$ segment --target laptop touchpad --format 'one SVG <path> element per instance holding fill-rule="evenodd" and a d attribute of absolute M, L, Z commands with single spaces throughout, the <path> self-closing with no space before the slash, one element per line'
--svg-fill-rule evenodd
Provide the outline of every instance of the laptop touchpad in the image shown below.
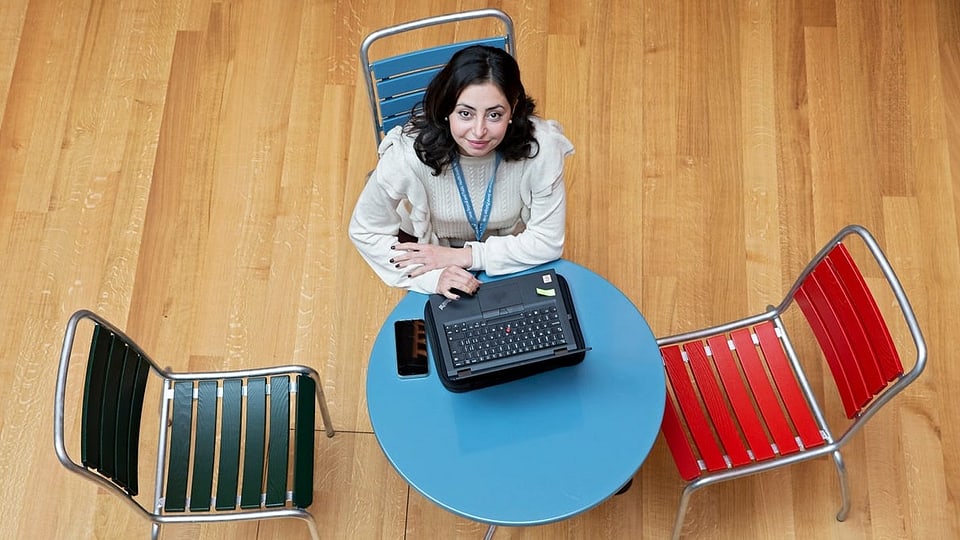
<path fill-rule="evenodd" d="M 507 314 L 522 311 L 522 299 L 514 288 L 503 286 L 494 286 L 490 284 L 485 284 L 480 290 L 478 297 L 481 309 L 483 312 L 484 316 L 495 316 L 499 314 Z"/>

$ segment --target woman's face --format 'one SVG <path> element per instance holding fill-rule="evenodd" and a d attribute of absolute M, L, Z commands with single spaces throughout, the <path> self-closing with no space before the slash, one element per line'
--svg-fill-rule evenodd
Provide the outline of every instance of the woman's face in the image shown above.
<path fill-rule="evenodd" d="M 453 111 L 448 118 L 451 133 L 459 147 L 461 154 L 476 157 L 482 157 L 495 150 L 504 138 L 511 116 L 511 107 L 502 91 L 494 83 L 487 82 L 469 85 L 459 95 Z"/>

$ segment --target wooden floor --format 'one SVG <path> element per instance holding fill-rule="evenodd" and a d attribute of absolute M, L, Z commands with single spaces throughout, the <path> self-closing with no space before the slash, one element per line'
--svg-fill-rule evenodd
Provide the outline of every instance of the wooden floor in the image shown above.
<path fill-rule="evenodd" d="M 75 308 L 93 308 L 123 327 L 163 364 L 179 369 L 211 369 L 298 362 L 320 370 L 339 435 L 320 439 L 315 512 L 328 538 L 443 539 L 481 537 L 485 527 L 446 513 L 409 488 L 387 463 L 372 433 L 365 402 L 365 363 L 380 324 L 402 293 L 383 286 L 356 253 L 345 234 L 351 208 L 376 157 L 356 54 L 362 37 L 376 28 L 417 17 L 483 6 L 481 1 L 410 0 L 3 0 L 0 4 L 0 368 L 0 538 L 146 538 L 150 526 L 119 501 L 57 465 L 52 446 L 53 385 L 63 326 Z M 838 492 L 832 465 L 823 460 L 712 488 L 695 494 L 684 531 L 688 538 L 960 538 L 960 363 L 956 359 L 960 304 L 960 4 L 955 0 L 619 0 L 507 0 L 490 3 L 511 13 L 517 24 L 519 57 L 528 91 L 537 98 L 543 116 L 560 120 L 577 149 L 568 163 L 569 219 L 565 257 L 603 274 L 636 302 L 658 337 L 745 315 L 778 300 L 814 251 L 845 223 L 858 222 L 874 231 L 901 277 L 928 340 L 930 363 L 922 378 L 878 417 L 846 452 L 854 503 L 848 521 L 837 523 Z M 662 441 L 658 441 L 629 492 L 570 520 L 546 526 L 498 530 L 497 539 L 664 539 L 670 531 L 682 484 Z M 296 523 L 168 528 L 164 538 L 305 538 L 303 525 Z M 435 31 L 425 41 L 453 36 Z"/>

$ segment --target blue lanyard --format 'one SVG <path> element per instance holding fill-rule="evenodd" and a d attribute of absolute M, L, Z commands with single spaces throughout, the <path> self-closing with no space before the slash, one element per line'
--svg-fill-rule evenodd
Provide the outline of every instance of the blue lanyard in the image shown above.
<path fill-rule="evenodd" d="M 496 152 L 495 161 L 493 171 L 488 182 L 486 192 L 481 211 L 480 219 L 478 220 L 473 206 L 459 160 L 459 156 L 455 156 L 451 163 L 452 168 L 462 203 L 468 220 L 475 233 L 477 241 L 481 241 L 485 232 L 490 216 L 492 205 L 493 191 L 497 170 L 502 159 L 500 153 Z"/>

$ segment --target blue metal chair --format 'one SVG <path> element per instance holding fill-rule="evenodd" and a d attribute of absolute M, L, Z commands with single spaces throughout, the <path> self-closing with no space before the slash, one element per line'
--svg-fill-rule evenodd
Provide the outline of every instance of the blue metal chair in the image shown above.
<path fill-rule="evenodd" d="M 501 11 L 494 9 L 482 9 L 437 16 L 404 23 L 378 30 L 368 35 L 361 44 L 360 59 L 365 79 L 377 145 L 391 128 L 406 123 L 414 109 L 420 105 L 427 85 L 457 51 L 469 46 L 481 44 L 505 49 L 512 55 L 516 55 L 516 44 L 512 19 Z M 371 61 L 370 50 L 375 43 L 385 38 L 439 25 L 454 24 L 469 21 L 479 21 L 484 19 L 496 21 L 503 30 L 496 35 L 409 51 Z"/>

